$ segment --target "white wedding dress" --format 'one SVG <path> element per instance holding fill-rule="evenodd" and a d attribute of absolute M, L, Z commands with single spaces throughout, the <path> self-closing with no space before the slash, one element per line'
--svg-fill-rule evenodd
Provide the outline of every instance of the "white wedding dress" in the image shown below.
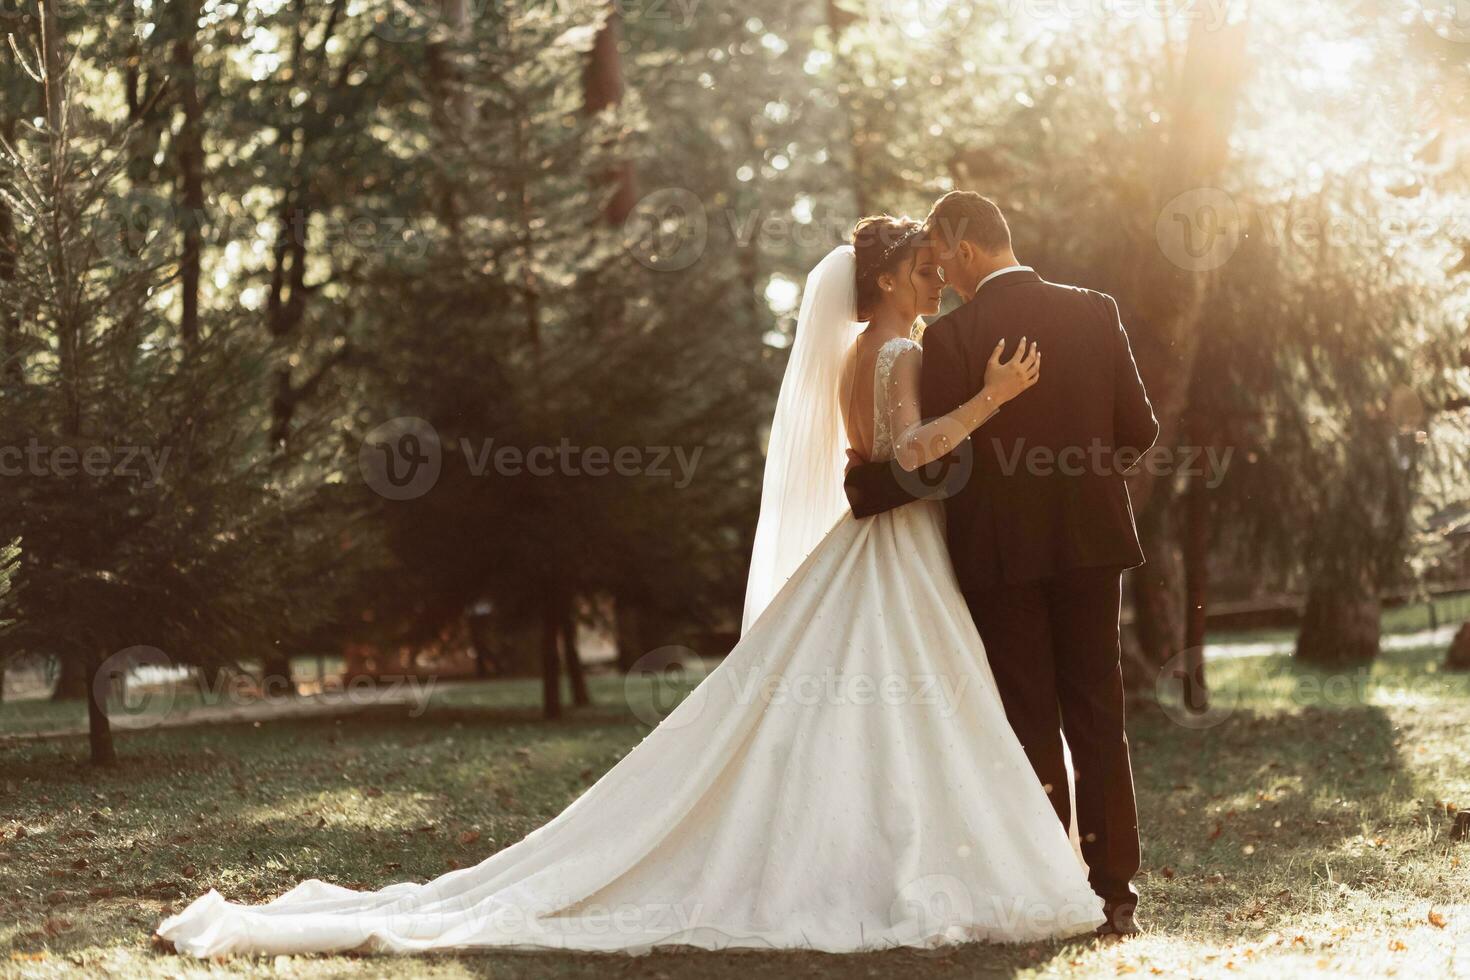
<path fill-rule="evenodd" d="M 1007 721 L 980 640 L 951 571 L 937 502 L 916 502 L 868 520 L 842 515 L 779 590 L 730 654 L 662 723 L 561 814 L 522 840 L 476 865 L 422 884 L 404 883 L 365 893 L 311 879 L 261 907 L 236 905 L 212 891 L 160 925 L 158 933 L 186 954 L 289 953 L 361 949 L 406 952 L 487 947 L 641 952 L 660 945 L 724 948 L 794 948 L 838 952 L 971 941 L 1027 941 L 1085 933 L 1104 921 L 1101 902 Z M 885 376 L 910 341 L 893 341 L 881 350 L 875 372 L 875 456 L 891 452 Z"/>

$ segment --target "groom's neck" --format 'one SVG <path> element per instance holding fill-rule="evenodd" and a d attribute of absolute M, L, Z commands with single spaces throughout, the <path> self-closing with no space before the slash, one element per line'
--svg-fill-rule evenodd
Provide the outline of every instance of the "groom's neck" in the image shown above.
<path fill-rule="evenodd" d="M 982 254 L 977 262 L 967 270 L 970 281 L 967 288 L 963 282 L 955 283 L 955 289 L 966 302 L 974 298 L 982 281 L 992 273 L 1011 266 L 1020 264 L 1013 252 L 1009 250 L 1000 253 Z"/>
<path fill-rule="evenodd" d="M 989 275 L 999 270 L 1020 264 L 1013 251 L 1007 251 L 986 256 L 977 271 L 977 283 Z"/>

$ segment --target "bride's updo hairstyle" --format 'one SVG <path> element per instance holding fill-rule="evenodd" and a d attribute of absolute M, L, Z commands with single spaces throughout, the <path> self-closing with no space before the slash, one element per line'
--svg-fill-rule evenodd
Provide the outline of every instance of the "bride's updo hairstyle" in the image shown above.
<path fill-rule="evenodd" d="M 880 302 L 882 294 L 878 281 L 879 276 L 896 270 L 912 256 L 923 244 L 923 223 L 904 217 L 898 218 L 887 215 L 863 217 L 854 228 L 850 239 L 856 254 L 856 301 L 858 322 L 867 322 Z"/>

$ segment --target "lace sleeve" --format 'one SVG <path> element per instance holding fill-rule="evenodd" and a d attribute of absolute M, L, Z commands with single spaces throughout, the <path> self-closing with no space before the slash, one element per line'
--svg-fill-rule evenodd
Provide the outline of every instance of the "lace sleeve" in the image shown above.
<path fill-rule="evenodd" d="M 897 355 L 888 374 L 885 392 L 889 431 L 892 435 L 894 460 L 906 471 L 913 471 L 944 457 L 996 412 L 998 405 L 991 395 L 983 391 L 948 414 L 927 422 L 923 421 L 919 397 L 922 368 L 922 349 L 915 344 L 908 346 Z"/>

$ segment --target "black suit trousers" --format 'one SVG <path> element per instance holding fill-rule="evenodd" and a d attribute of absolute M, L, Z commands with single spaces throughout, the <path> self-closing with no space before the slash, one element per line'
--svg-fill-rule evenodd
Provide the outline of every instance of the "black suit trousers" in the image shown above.
<path fill-rule="evenodd" d="M 1119 627 L 1121 572 L 1118 568 L 1085 568 L 1066 571 L 1042 581 L 964 594 L 979 631 L 1009 720 L 1064 826 L 1069 825 L 1070 805 L 1062 741 L 1064 731 L 1075 769 L 1078 828 L 1092 888 L 1103 898 L 1109 915 L 1118 907 L 1136 905 L 1137 895 L 1130 883 L 1140 864 L 1140 847 L 1129 750 L 1125 727 Z"/>

